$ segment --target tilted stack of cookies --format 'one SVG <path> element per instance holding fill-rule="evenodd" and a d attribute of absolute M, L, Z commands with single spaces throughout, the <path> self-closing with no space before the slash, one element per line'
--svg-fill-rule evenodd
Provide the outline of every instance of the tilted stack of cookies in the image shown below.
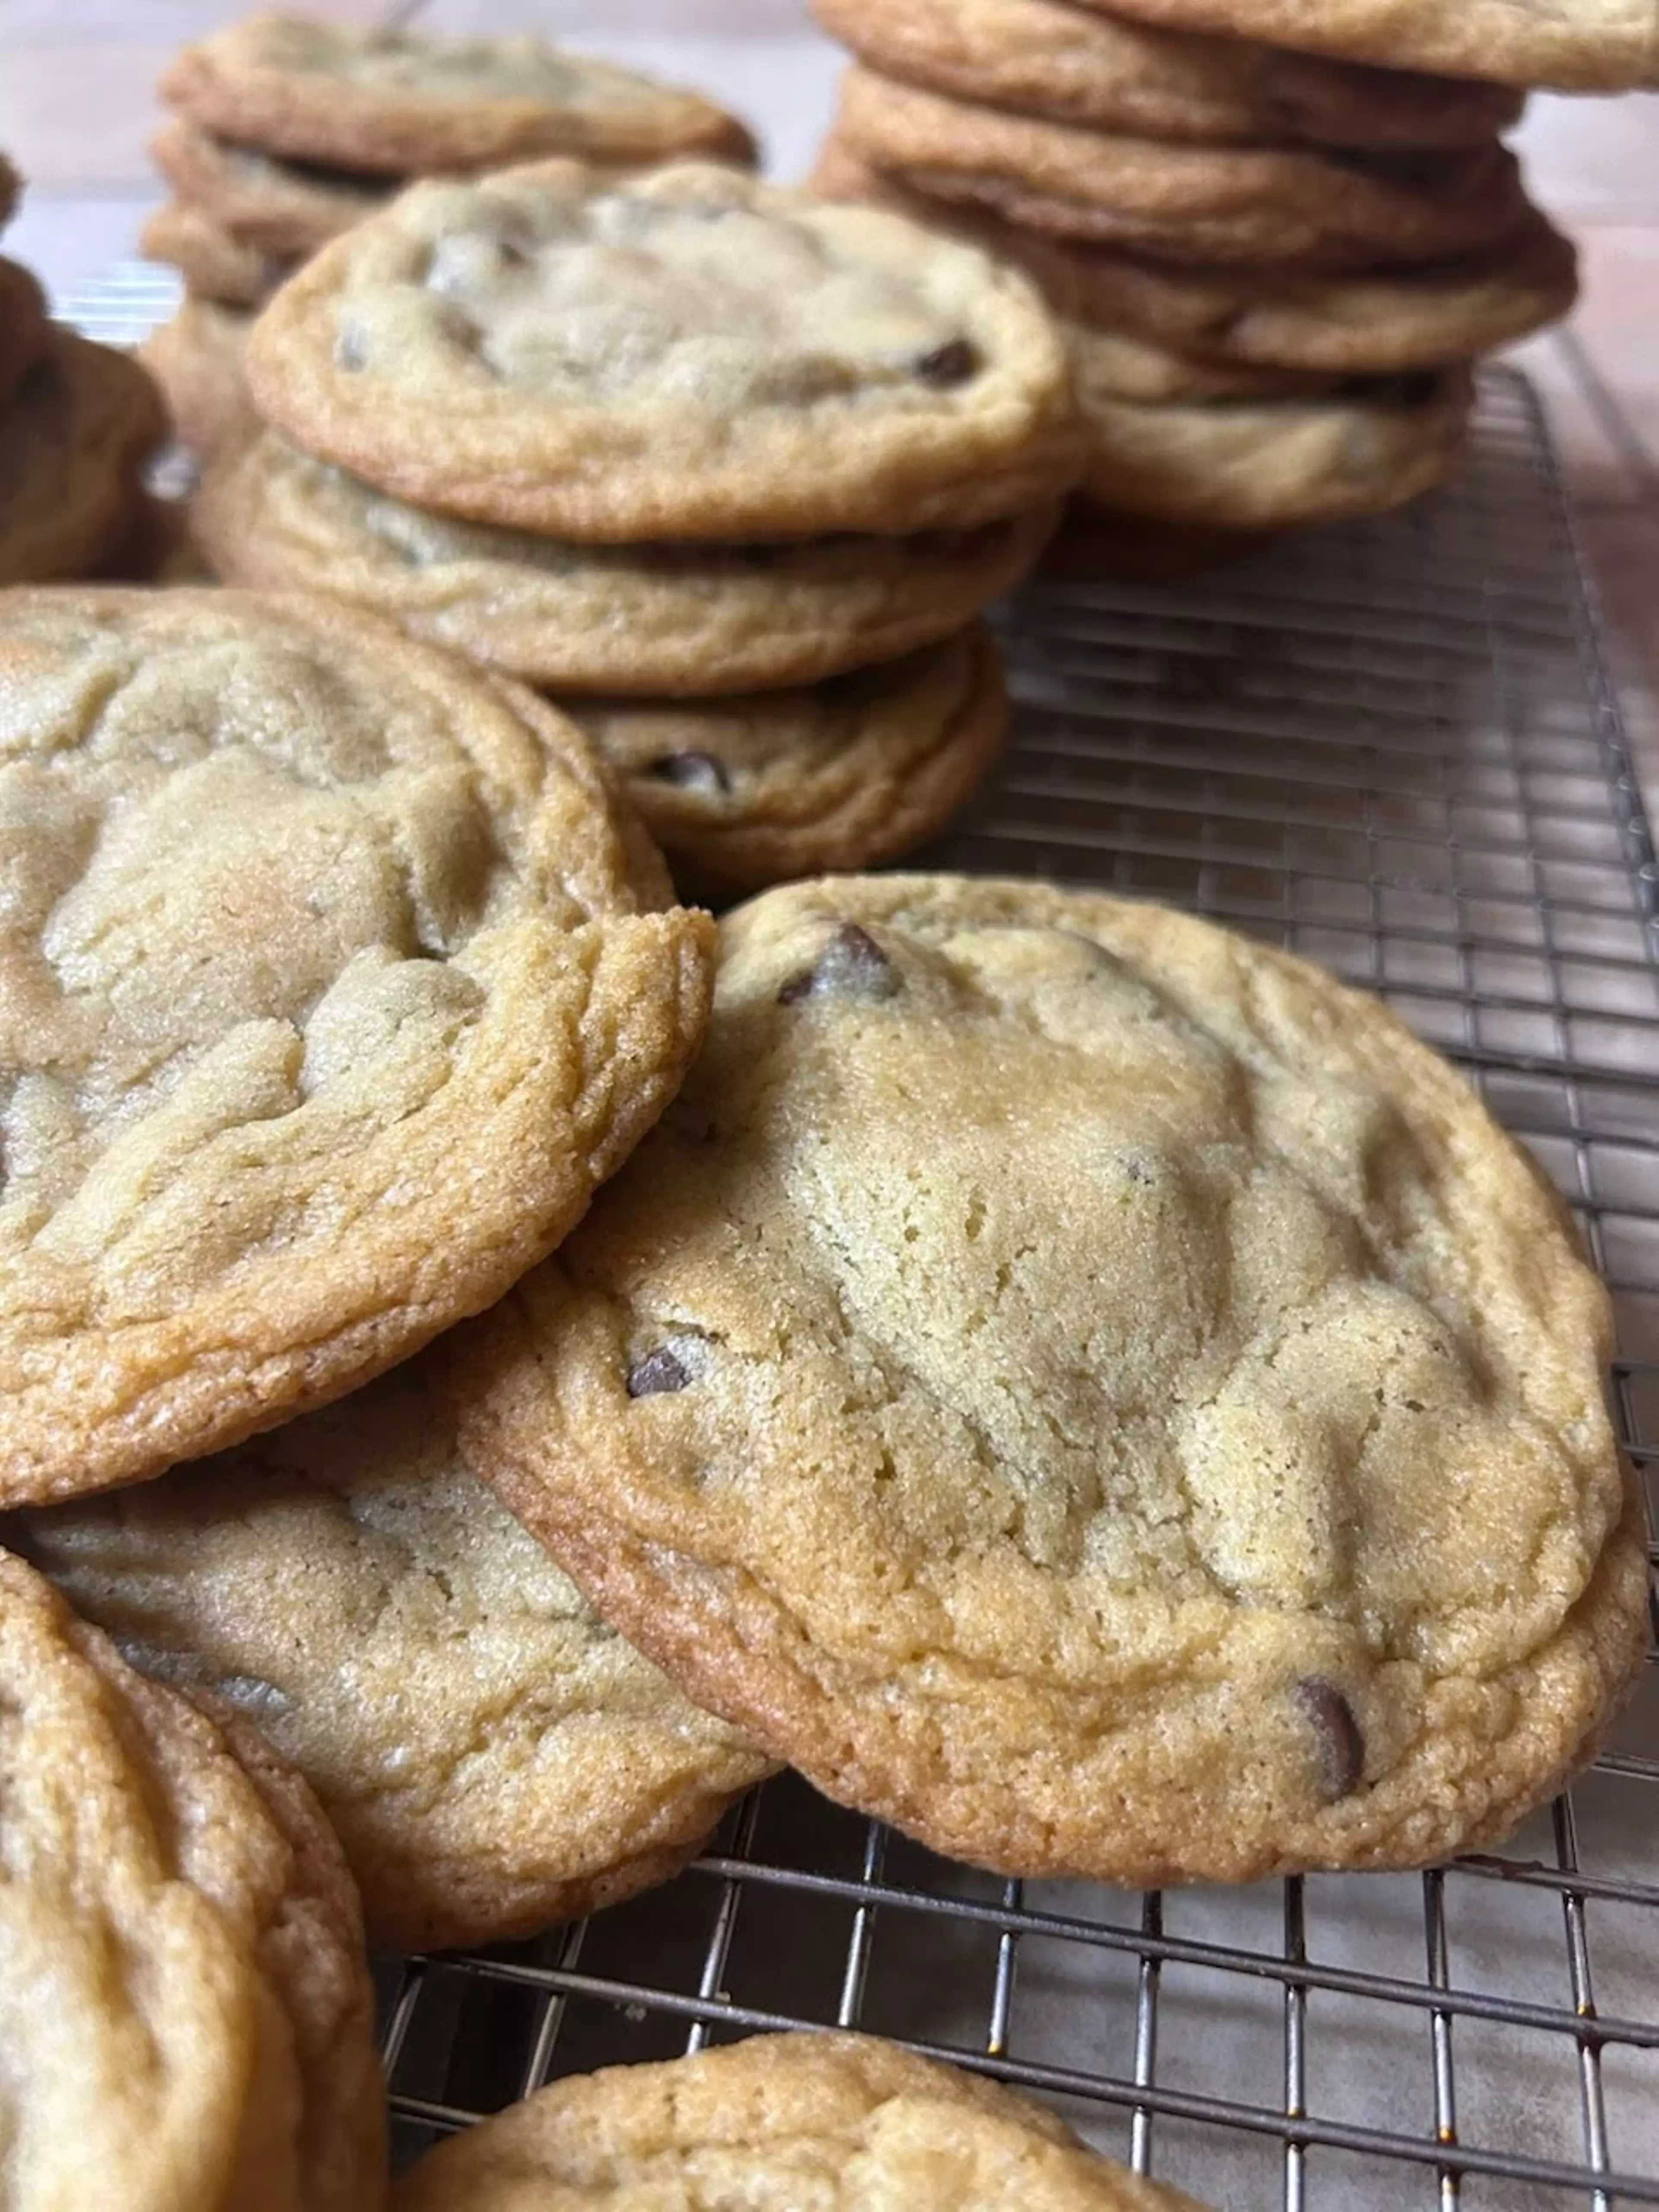
<path fill-rule="evenodd" d="M 198 452 L 210 451 L 239 407 L 240 350 L 254 312 L 303 258 L 380 206 L 416 174 L 475 173 L 501 162 L 557 153 L 629 168 L 690 155 L 750 165 L 757 149 L 744 125 L 701 94 L 562 50 L 533 35 L 450 39 L 292 14 L 259 13 L 180 52 L 158 88 L 175 112 L 153 142 L 152 154 L 175 197 L 148 221 L 141 240 L 149 257 L 179 269 L 187 290 L 179 313 L 149 340 L 144 356 L 168 395 L 180 440 Z"/>
<path fill-rule="evenodd" d="M 225 581 L 337 593 L 555 696 L 583 721 L 688 887 L 705 896 L 896 855 L 934 830 L 983 778 L 1006 720 L 998 654 L 975 617 L 1031 567 L 1080 468 L 1080 437 L 1062 339 L 1032 287 L 980 254 L 886 214 L 832 207 L 715 165 L 683 165 L 629 180 L 564 161 L 418 187 L 328 249 L 281 291 L 253 331 L 247 372 L 264 425 L 249 425 L 208 468 L 194 507 L 198 539 Z"/>
<path fill-rule="evenodd" d="M 129 358 L 49 319 L 45 296 L 32 273 L 19 263 L 0 258 L 0 585 L 70 579 L 128 568 L 148 528 L 150 507 L 143 486 L 144 471 L 165 438 L 167 422 L 150 379 Z M 21 184 L 14 168 L 0 155 L 0 229 L 13 212 Z"/>
<path fill-rule="evenodd" d="M 1526 198 L 1516 161 L 1500 142 L 1531 83 L 1611 88 L 1659 79 L 1654 33 L 1612 8 L 1401 7 L 1378 0 L 813 0 L 819 19 L 856 53 L 815 182 L 826 194 L 889 202 L 960 227 L 1030 269 L 1071 325 L 1094 451 L 1084 492 L 1092 506 L 1158 525 L 1255 531 L 1385 510 L 1410 501 L 1449 473 L 1463 447 L 1474 358 L 1567 313 L 1576 295 L 1575 253 Z"/>

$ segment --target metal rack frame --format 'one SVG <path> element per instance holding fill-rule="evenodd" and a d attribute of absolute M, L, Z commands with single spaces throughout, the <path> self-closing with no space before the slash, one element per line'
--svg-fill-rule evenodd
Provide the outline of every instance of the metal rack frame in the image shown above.
<path fill-rule="evenodd" d="M 1020 1885 L 945 1863 L 783 1777 L 751 1796 L 675 1884 L 526 1946 L 385 1965 L 385 2047 L 402 2154 L 568 2070 L 665 2055 L 759 2028 L 858 2024 L 1053 2098 L 1094 2140 L 1134 2166 L 1233 2204 L 1547 2207 L 1659 2203 L 1659 1664 L 1650 1663 L 1638 1704 L 1601 1759 L 1509 1848 L 1412 1876 L 1335 1877 L 1134 1897 L 1072 1885 Z M 1659 1460 L 1659 867 L 1540 411 L 1523 378 L 1486 372 L 1472 464 L 1456 487 L 1401 519 L 1309 536 L 1179 590 L 1050 580 L 1023 593 L 1005 624 L 1019 716 L 1003 775 L 931 860 L 980 871 L 1040 873 L 1169 899 L 1304 951 L 1382 993 L 1467 1072 L 1562 1186 L 1620 1306 L 1624 1343 L 1613 1383 L 1624 1437 L 1651 1492 Z M 74 306 L 94 335 L 131 337 L 156 318 L 156 284 L 130 272 Z"/>

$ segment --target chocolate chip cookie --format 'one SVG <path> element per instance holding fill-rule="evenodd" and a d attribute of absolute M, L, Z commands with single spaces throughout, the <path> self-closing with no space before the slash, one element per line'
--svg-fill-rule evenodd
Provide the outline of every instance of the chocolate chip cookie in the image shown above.
<path fill-rule="evenodd" d="M 0 1209 L 0 1503 L 44 1502 L 141 1478 L 237 1441 L 351 1389 L 495 1297 L 556 1242 L 667 1102 L 707 1016 L 708 918 L 672 908 L 659 860 L 618 811 L 580 732 L 530 695 L 493 684 L 371 618 L 326 602 L 183 590 L 158 593 L 82 589 L 0 598 L 0 826 L 13 883 L 0 985 L 7 1015 L 0 1114 L 6 1174 Z"/>
<path fill-rule="evenodd" d="M 988 632 L 978 627 L 886 665 L 866 668 L 810 688 L 728 700 L 618 703 L 569 700 L 562 702 L 589 734 L 665 853 L 682 891 L 722 897 L 826 869 L 866 866 L 897 857 L 922 842 L 963 805 L 995 763 L 1008 721 L 1000 656 Z"/>
<path fill-rule="evenodd" d="M 235 234 L 200 208 L 176 199 L 153 211 L 140 230 L 139 248 L 147 258 L 177 268 L 191 294 L 225 305 L 251 308 L 260 305 L 293 269 L 295 257 L 274 253 Z"/>
<path fill-rule="evenodd" d="M 229 142 L 198 129 L 180 116 L 164 123 L 149 144 L 157 168 L 178 196 L 244 244 L 289 258 L 307 255 L 389 203 L 396 181 L 356 171 L 287 161 L 252 145 Z"/>
<path fill-rule="evenodd" d="M 161 94 L 203 128 L 287 155 L 396 174 L 480 169 L 538 156 L 566 155 L 611 163 L 649 164 L 695 155 L 752 161 L 755 143 L 743 124 L 702 95 L 526 35 L 445 38 L 411 29 L 271 12 L 248 16 L 180 51 L 160 82 Z"/>
<path fill-rule="evenodd" d="M 699 1711 L 595 1615 L 544 1551 L 464 1470 L 416 1360 L 334 1406 L 228 1453 L 102 1499 L 20 1516 L 20 1543 L 69 1599 L 149 1674 L 231 1701 L 302 1771 L 342 1839 L 375 1942 L 419 1950 L 513 1940 L 626 1897 L 676 1872 L 736 1795 L 765 1776 L 770 1763 L 732 1729 Z"/>
<path fill-rule="evenodd" d="M 224 580 L 266 589 L 319 589 L 386 612 L 417 634 L 559 692 L 708 696 L 812 681 L 897 655 L 956 632 L 1022 579 L 1036 560 L 1056 519 L 1051 507 L 970 529 L 889 538 L 850 535 L 769 546 L 583 545 L 465 522 L 408 505 L 257 429 L 230 444 L 205 474 L 192 507 L 196 528 Z"/>
<path fill-rule="evenodd" d="M 93 343 L 61 326 L 50 327 L 41 356 L 0 415 L 0 586 L 82 574 L 108 553 L 137 515 L 143 468 L 166 436 L 166 422 L 156 390 L 142 369 L 123 354 Z"/>
<path fill-rule="evenodd" d="M 832 205 L 710 165 L 682 165 L 617 184 L 572 163 L 550 162 L 469 184 L 424 183 L 320 254 L 281 289 L 251 336 L 246 369 L 262 414 L 298 445 L 405 499 L 484 521 L 580 540 L 746 539 L 973 526 L 1032 507 L 1066 488 L 1079 469 L 1079 432 L 1064 343 L 1036 294 L 1019 274 L 883 212 Z"/>
<path fill-rule="evenodd" d="M 855 65 L 843 77 L 836 129 L 866 161 L 931 196 L 984 206 L 1014 222 L 1063 237 L 1136 249 L 1174 260 L 1342 270 L 1409 261 L 1492 245 L 1522 222 L 1528 209 L 1514 157 L 1498 143 L 1464 151 L 1366 155 L 1314 149 L 1185 144 L 1072 127 L 947 98 Z"/>
<path fill-rule="evenodd" d="M 6 1809 L 0 1827 L 0 2110 L 7 2205 L 20 2212 L 96 2204 L 131 2212 L 375 2212 L 387 2184 L 384 2104 L 357 1903 L 337 1847 L 309 1792 L 249 1725 L 234 1715 L 212 1714 L 136 1673 L 21 1560 L 0 1552 L 0 1790 Z"/>
<path fill-rule="evenodd" d="M 769 892 L 726 919 L 710 1039 L 676 1106 L 558 1256 L 469 1331 L 459 1370 L 463 1450 L 626 1635 L 823 1789 L 949 1854 L 1006 1872 L 1130 1882 L 1255 1879 L 1297 1869 L 1411 1867 L 1504 1836 L 1589 1754 L 1639 1671 L 1649 1633 L 1644 1516 L 1605 1409 L 1611 1310 L 1557 1196 L 1455 1073 L 1377 1004 L 1303 962 L 1172 910 L 1026 883 L 906 876 L 830 878 Z"/>
<path fill-rule="evenodd" d="M 561 2081 L 427 2154 L 398 2185 L 396 2212 L 545 2212 L 580 2205 L 594 2212 L 659 2212 L 659 2207 L 741 2207 L 750 2212 L 1202 2212 L 1194 2199 L 1170 2187 L 1140 2179 L 1090 2149 L 1044 2105 L 994 2083 L 867 2036 L 824 2032 L 760 2036 L 672 2061 L 617 2068 Z"/>
<path fill-rule="evenodd" d="M 1523 97 L 1508 87 L 1331 62 L 1239 38 L 1199 36 L 1152 28 L 1079 7 L 1073 0 L 812 0 L 818 21 L 878 72 L 921 87 L 1049 120 L 1144 137 L 1235 144 L 1305 143 L 1361 149 L 1410 150 L 1480 145 L 1515 124 Z"/>
<path fill-rule="evenodd" d="M 212 298 L 186 296 L 171 318 L 151 331 L 139 349 L 139 357 L 161 391 L 177 442 L 200 458 L 210 455 L 234 434 L 250 414 L 241 363 L 252 318 L 251 311 L 222 304 Z"/>

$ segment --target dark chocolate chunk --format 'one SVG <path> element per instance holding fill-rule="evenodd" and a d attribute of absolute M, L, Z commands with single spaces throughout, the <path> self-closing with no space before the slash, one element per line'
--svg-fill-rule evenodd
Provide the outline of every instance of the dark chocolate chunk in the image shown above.
<path fill-rule="evenodd" d="M 731 791 L 731 780 L 722 763 L 706 752 L 687 750 L 665 755 L 651 763 L 647 773 L 654 779 L 679 787 L 725 795 Z"/>
<path fill-rule="evenodd" d="M 969 381 L 979 372 L 982 361 L 976 347 L 966 337 L 956 337 L 943 343 L 918 358 L 914 364 L 914 374 L 930 387 L 945 390 Z"/>
<path fill-rule="evenodd" d="M 1296 1685 L 1296 1700 L 1316 1735 L 1321 1793 L 1333 1804 L 1353 1793 L 1363 1779 L 1365 1752 L 1364 1737 L 1346 1698 L 1336 1685 L 1323 1678 L 1309 1678 Z"/>
<path fill-rule="evenodd" d="M 631 1368 L 627 1377 L 627 1391 L 630 1399 L 684 1390 L 692 1380 L 690 1371 L 672 1349 L 665 1346 L 653 1350 Z"/>
<path fill-rule="evenodd" d="M 784 984 L 778 993 L 778 1003 L 788 1005 L 812 996 L 832 994 L 879 1000 L 894 996 L 902 988 L 902 980 L 892 963 L 865 930 L 851 922 L 841 924 L 829 939 L 811 967 Z"/>

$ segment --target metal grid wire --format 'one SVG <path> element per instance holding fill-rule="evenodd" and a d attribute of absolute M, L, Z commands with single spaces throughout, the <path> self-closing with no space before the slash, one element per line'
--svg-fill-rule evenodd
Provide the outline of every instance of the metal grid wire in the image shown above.
<path fill-rule="evenodd" d="M 400 2157 L 561 2075 L 792 2025 L 855 2024 L 1044 2094 L 1105 2150 L 1229 2206 L 1537 2208 L 1659 2202 L 1659 1666 L 1650 1666 L 1641 1697 L 1598 1765 L 1509 1847 L 1418 1876 L 1328 1877 L 1136 1897 L 1081 1885 L 1008 1882 L 945 1863 L 781 1777 L 737 1808 L 701 1860 L 666 1888 L 526 1946 L 385 1964 L 385 2043 Z M 972 817 L 930 858 L 970 869 L 1038 873 L 1170 900 L 1284 944 L 1378 990 L 1464 1068 L 1565 1190 L 1620 1305 L 1619 1413 L 1650 1490 L 1659 1459 L 1659 870 L 1577 564 L 1544 425 L 1525 380 L 1502 369 L 1485 376 L 1474 461 L 1455 489 L 1396 521 L 1311 535 L 1206 583 L 1177 590 L 1050 582 L 1021 596 L 1006 625 L 1019 717 L 1006 770 Z"/>

